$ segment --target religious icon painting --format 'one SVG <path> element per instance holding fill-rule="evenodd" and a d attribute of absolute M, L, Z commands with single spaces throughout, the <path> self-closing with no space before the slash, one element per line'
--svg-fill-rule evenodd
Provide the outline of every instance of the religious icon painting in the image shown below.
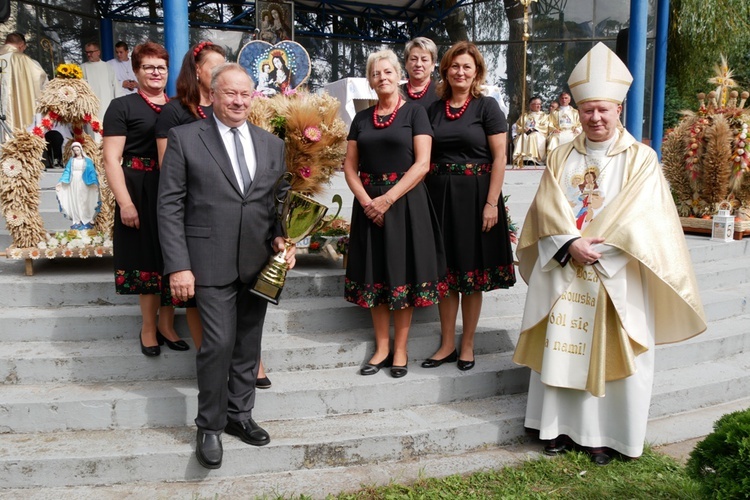
<path fill-rule="evenodd" d="M 291 41 L 283 41 L 274 45 L 264 41 L 257 40 L 248 43 L 240 50 L 237 61 L 243 66 L 254 82 L 256 92 L 269 97 L 279 94 L 289 93 L 305 82 L 309 77 L 311 68 L 310 59 L 306 50 L 298 43 Z"/>
<path fill-rule="evenodd" d="M 273 44 L 278 43 L 282 41 L 294 39 L 294 2 L 270 1 L 256 0 L 256 25 L 258 40 Z"/>

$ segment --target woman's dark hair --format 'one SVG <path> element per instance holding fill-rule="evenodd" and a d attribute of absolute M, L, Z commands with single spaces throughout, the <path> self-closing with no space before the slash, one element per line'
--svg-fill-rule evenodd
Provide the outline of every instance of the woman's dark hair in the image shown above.
<path fill-rule="evenodd" d="M 226 54 L 224 48 L 211 42 L 203 41 L 191 47 L 189 51 L 185 54 L 176 83 L 177 98 L 181 104 L 190 110 L 194 117 L 199 118 L 198 109 L 200 102 L 200 83 L 197 78 L 197 68 L 203 61 L 209 53 L 214 52 L 225 58 Z"/>

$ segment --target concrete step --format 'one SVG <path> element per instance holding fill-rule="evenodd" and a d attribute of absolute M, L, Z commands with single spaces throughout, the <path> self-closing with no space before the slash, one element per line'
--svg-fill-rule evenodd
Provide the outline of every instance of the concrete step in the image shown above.
<path fill-rule="evenodd" d="M 748 306 L 748 297 L 750 297 L 750 284 L 727 287 L 720 290 L 708 290 L 700 292 L 701 298 L 708 323 L 750 313 L 750 309 Z"/>
<path fill-rule="evenodd" d="M 220 470 L 208 471 L 199 465 L 194 456 L 195 430 L 190 427 L 126 430 L 77 431 L 30 434 L 0 434 L 0 464 L 6 489 L 69 485 L 114 484 L 132 481 L 135 477 L 141 482 L 186 481 L 305 469 L 320 469 L 377 463 L 381 461 L 405 460 L 431 453 L 457 453 L 510 443 L 522 436 L 525 395 L 511 395 L 493 398 L 352 415 L 335 415 L 318 418 L 262 422 L 272 437 L 270 445 L 259 448 L 248 446 L 232 436 L 223 435 L 224 462 Z"/>
<path fill-rule="evenodd" d="M 745 351 L 732 356 L 695 364 L 690 360 L 684 366 L 658 373 L 654 387 L 650 412 L 652 418 L 675 414 L 699 408 L 721 404 L 730 401 L 750 397 L 750 355 Z"/>
<path fill-rule="evenodd" d="M 359 366 L 298 372 L 272 373 L 273 386 L 267 390 L 258 391 L 254 416 L 258 420 L 279 420 L 321 418 L 326 416 L 391 411 L 417 406 L 471 400 L 525 392 L 528 385 L 528 369 L 514 365 L 510 360 L 511 353 L 477 355 L 477 367 L 467 372 L 458 371 L 454 364 L 432 369 L 424 369 L 412 362 L 408 376 L 395 380 L 385 371 L 369 377 L 359 376 Z M 15 433 L 28 433 L 64 430 L 135 429 L 140 428 L 190 426 L 197 412 L 197 387 L 192 376 L 190 379 L 122 382 L 83 385 L 51 384 L 7 386 L 3 388 L 4 411 L 0 416 L 0 429 Z"/>
<path fill-rule="evenodd" d="M 710 237 L 702 235 L 685 235 L 691 257 L 692 262 L 696 265 L 707 262 L 720 262 L 730 260 L 747 258 L 750 254 L 750 238 L 745 238 L 741 240 L 736 240 L 727 243 L 711 241 Z"/>
<path fill-rule="evenodd" d="M 83 259 L 40 259 L 34 262 L 35 275 L 30 277 L 23 274 L 24 263 L 20 261 L 4 261 L 0 273 L 0 307 L 59 307 L 72 306 L 137 304 L 137 296 L 119 295 L 115 292 L 113 265 L 112 257 Z M 297 298 L 343 297 L 345 271 L 342 266 L 342 260 L 333 261 L 320 255 L 300 255 L 299 265 L 288 273 L 281 301 Z"/>
<path fill-rule="evenodd" d="M 84 342 L 80 341 L 23 341 L 17 342 L 7 341 L 0 343 L 0 381 L 6 384 L 29 384 L 71 382 L 89 383 L 115 381 L 176 379 L 194 377 L 194 350 L 183 352 L 172 351 L 162 346 L 160 358 L 148 358 L 141 354 L 137 333 L 121 339 Z M 374 340 L 371 328 L 360 328 L 346 332 L 281 335 L 266 335 L 263 339 L 263 357 L 270 373 L 294 372 L 345 367 L 358 367 L 369 359 L 374 351 Z M 485 354 L 513 352 L 521 317 L 513 317 L 502 322 L 482 321 L 476 333 L 475 354 Z M 415 324 L 410 333 L 409 351 L 412 363 L 420 363 L 436 351 L 440 342 L 440 323 Z"/>

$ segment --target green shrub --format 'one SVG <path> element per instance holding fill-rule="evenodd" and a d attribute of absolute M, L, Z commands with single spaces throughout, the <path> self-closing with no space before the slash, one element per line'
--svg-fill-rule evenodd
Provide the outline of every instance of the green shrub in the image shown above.
<path fill-rule="evenodd" d="M 688 474 L 700 482 L 706 496 L 719 499 L 735 499 L 750 498 L 750 409 L 727 414 L 721 417 L 714 425 L 714 431 L 695 447 L 686 465 Z"/>

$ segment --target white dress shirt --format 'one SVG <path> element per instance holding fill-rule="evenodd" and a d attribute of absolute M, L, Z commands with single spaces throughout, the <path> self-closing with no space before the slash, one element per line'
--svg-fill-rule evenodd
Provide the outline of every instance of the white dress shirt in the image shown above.
<path fill-rule="evenodd" d="M 231 162 L 234 173 L 241 191 L 244 185 L 238 162 L 235 145 L 235 137 L 230 127 L 222 123 L 214 114 L 214 119 L 217 123 L 220 135 L 222 139 Z M 256 170 L 256 162 L 254 148 L 247 123 L 243 123 L 241 126 L 237 127 L 243 147 L 246 162 L 251 179 L 254 179 Z"/>

